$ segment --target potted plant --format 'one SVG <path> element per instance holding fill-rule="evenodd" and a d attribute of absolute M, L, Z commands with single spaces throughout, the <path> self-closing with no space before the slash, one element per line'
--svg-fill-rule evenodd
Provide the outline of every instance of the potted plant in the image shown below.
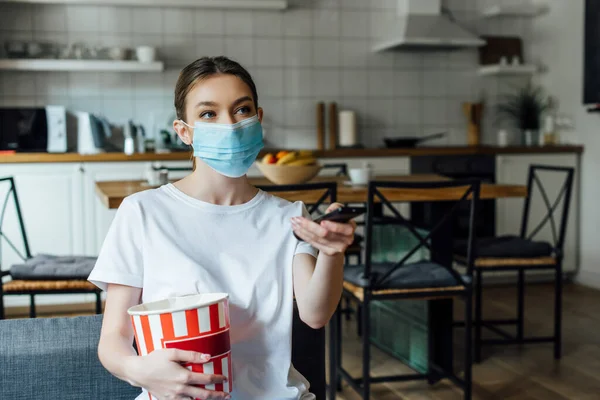
<path fill-rule="evenodd" d="M 543 113 L 549 108 L 549 101 L 541 87 L 528 84 L 514 93 L 503 96 L 502 101 L 498 104 L 497 109 L 498 117 L 512 125 L 522 133 L 523 139 L 523 144 L 530 146 L 539 142 L 539 135 L 542 118 Z"/>

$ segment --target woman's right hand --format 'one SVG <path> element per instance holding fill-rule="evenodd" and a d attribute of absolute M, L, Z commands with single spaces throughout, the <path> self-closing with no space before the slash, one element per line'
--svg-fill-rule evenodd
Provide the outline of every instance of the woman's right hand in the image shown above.
<path fill-rule="evenodd" d="M 210 361 L 210 356 L 195 352 L 176 349 L 158 349 L 145 356 L 133 356 L 129 359 L 130 383 L 144 388 L 159 400 L 177 400 L 186 399 L 219 400 L 230 399 L 230 394 L 199 388 L 193 385 L 208 385 L 226 382 L 226 377 L 222 375 L 205 374 L 193 372 L 181 365 L 187 363 L 201 364 Z"/>

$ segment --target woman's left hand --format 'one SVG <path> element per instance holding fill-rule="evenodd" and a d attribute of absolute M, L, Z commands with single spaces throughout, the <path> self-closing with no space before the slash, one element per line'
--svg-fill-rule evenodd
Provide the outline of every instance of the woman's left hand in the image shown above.
<path fill-rule="evenodd" d="M 293 231 L 299 237 L 316 248 L 321 252 L 329 256 L 333 256 L 344 253 L 354 240 L 354 233 L 356 229 L 356 222 L 352 220 L 347 223 L 341 223 L 329 221 L 323 221 L 319 224 L 303 217 L 293 217 L 292 222 Z M 344 205 L 337 203 L 333 203 L 328 208 L 326 212 L 328 213 Z"/>

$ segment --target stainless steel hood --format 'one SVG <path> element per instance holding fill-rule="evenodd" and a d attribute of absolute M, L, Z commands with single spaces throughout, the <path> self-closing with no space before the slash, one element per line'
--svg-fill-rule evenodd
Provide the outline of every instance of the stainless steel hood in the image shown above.
<path fill-rule="evenodd" d="M 442 14 L 441 0 L 397 0 L 397 17 L 394 23 L 390 26 L 390 30 L 376 40 L 373 50 L 377 52 L 406 48 L 419 49 L 446 49 L 466 47 L 479 47 L 484 45 L 485 41 L 458 25 L 447 16 Z"/>

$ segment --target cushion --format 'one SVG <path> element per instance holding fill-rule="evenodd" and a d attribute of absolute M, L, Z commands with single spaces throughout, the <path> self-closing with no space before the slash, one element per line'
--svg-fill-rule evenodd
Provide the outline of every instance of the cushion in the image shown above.
<path fill-rule="evenodd" d="M 81 279 L 86 280 L 90 274 L 96 262 L 96 257 L 74 256 L 58 256 L 41 254 L 27 260 L 21 264 L 13 265 L 10 270 L 11 277 L 16 280 L 52 280 Z"/>
<path fill-rule="evenodd" d="M 476 254 L 478 258 L 531 258 L 551 256 L 553 252 L 553 248 L 548 242 L 540 242 L 524 239 L 517 236 L 507 235 L 498 237 L 477 239 L 475 242 L 477 253 Z M 455 254 L 462 256 L 466 256 L 467 250 L 467 241 L 459 241 L 455 243 Z"/>
<path fill-rule="evenodd" d="M 446 287 L 464 285 L 464 282 L 459 282 L 447 269 L 440 265 L 432 262 L 423 261 L 416 263 L 406 264 L 396 269 L 382 284 L 377 286 L 377 289 L 412 289 L 442 287 Z M 360 287 L 368 287 L 370 283 L 364 280 L 364 265 L 346 266 L 344 270 L 344 279 L 349 282 Z M 372 264 L 372 272 L 380 277 L 385 273 L 395 265 L 391 263 Z"/>
<path fill-rule="evenodd" d="M 0 321 L 0 395 L 0 399 L 55 399 L 70 400 L 93 399 L 134 400 L 141 392 L 140 388 L 135 388 L 113 376 L 98 361 L 97 349 L 102 319 L 102 314 L 92 317 L 21 319 Z"/>

